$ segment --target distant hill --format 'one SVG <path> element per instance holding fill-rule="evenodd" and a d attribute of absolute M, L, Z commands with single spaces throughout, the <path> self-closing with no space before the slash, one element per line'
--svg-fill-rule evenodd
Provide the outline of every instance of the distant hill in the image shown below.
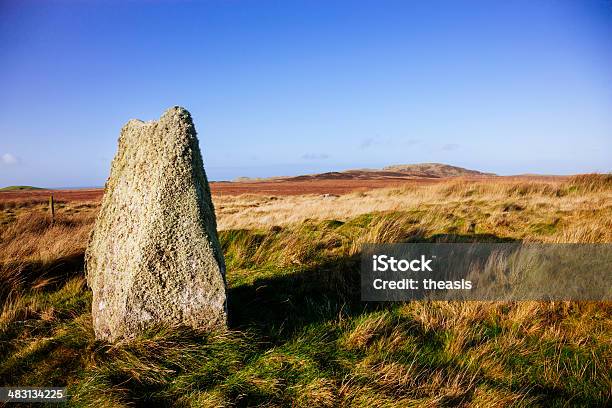
<path fill-rule="evenodd" d="M 419 177 L 432 177 L 436 178 L 470 176 L 497 176 L 493 173 L 486 173 L 478 171 L 450 165 L 437 163 L 422 163 L 418 164 L 396 165 L 384 167 L 383 171 L 394 171 L 413 175 Z"/>
<path fill-rule="evenodd" d="M 1 188 L 0 187 L 0 191 L 14 191 L 33 190 L 42 190 L 42 188 L 30 186 L 9 186 Z"/>
<path fill-rule="evenodd" d="M 422 163 L 418 164 L 409 164 L 388 166 L 381 169 L 359 169 L 295 176 L 291 176 L 264 178 L 257 178 L 239 177 L 233 182 L 283 181 L 333 180 L 363 180 L 386 179 L 390 180 L 395 179 L 430 178 L 472 177 L 497 176 L 493 173 L 487 173 L 439 163 Z"/>

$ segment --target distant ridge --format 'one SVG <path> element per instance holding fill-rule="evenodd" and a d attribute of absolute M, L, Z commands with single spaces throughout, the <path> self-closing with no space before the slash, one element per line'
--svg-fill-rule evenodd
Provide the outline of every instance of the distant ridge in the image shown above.
<path fill-rule="evenodd" d="M 493 173 L 487 173 L 450 165 L 438 163 L 421 163 L 419 164 L 395 165 L 384 167 L 383 170 L 388 171 L 396 171 L 404 173 L 409 173 L 416 176 L 441 178 L 446 177 L 475 176 L 497 176 Z"/>
<path fill-rule="evenodd" d="M 450 165 L 438 163 L 420 163 L 418 164 L 404 164 L 388 166 L 381 169 L 359 169 L 329 172 L 314 174 L 294 176 L 263 178 L 257 178 L 241 177 L 234 179 L 234 182 L 282 181 L 334 180 L 356 180 L 393 179 L 447 178 L 458 177 L 487 177 L 498 176 L 493 173 L 487 173 Z"/>
<path fill-rule="evenodd" d="M 43 190 L 43 188 L 36 187 L 30 186 L 8 186 L 6 187 L 0 188 L 0 191 L 15 191 L 34 190 Z"/>

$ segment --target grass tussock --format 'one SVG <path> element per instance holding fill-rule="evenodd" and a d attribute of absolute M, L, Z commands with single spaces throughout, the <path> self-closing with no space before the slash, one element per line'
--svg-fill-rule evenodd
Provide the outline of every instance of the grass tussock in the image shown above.
<path fill-rule="evenodd" d="M 569 188 L 579 192 L 600 192 L 612 189 L 612 173 L 605 174 L 595 173 L 590 174 L 584 174 L 573 176 L 567 184 Z"/>
<path fill-rule="evenodd" d="M 0 308 L 0 381 L 1 385 L 68 386 L 72 406 L 107 407 L 132 406 L 227 407 L 256 406 L 337 407 L 463 406 L 467 407 L 606 406 L 612 400 L 612 306 L 608 303 L 578 302 L 420 302 L 377 304 L 360 302 L 358 250 L 366 242 L 495 242 L 513 240 L 552 242 L 612 242 L 611 190 L 608 179 L 593 175 L 561 182 L 541 183 L 450 182 L 438 185 L 363 192 L 335 198 L 308 197 L 256 197 L 214 198 L 219 211 L 220 237 L 228 268 L 230 331 L 205 334 L 179 327 L 156 327 L 134 340 L 112 345 L 95 340 L 91 325 L 91 296 L 82 273 L 82 256 L 95 214 L 95 206 L 65 205 L 52 224 L 40 206 L 21 208 L 0 230 Z"/>

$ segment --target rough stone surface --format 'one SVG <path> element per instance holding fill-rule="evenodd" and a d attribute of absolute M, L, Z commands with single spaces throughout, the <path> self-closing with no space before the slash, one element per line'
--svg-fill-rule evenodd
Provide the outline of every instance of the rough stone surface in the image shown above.
<path fill-rule="evenodd" d="M 157 324 L 184 325 L 201 329 L 215 329 L 227 327 L 225 269 L 224 260 L 217 236 L 214 210 L 194 126 L 189 112 L 177 106 L 165 112 L 159 121 L 146 122 L 131 120 L 122 129 L 117 153 L 112 163 L 110 176 L 107 181 L 100 211 L 86 251 L 86 265 L 87 281 L 93 292 L 92 316 L 97 339 L 112 341 L 133 337 L 148 327 Z"/>

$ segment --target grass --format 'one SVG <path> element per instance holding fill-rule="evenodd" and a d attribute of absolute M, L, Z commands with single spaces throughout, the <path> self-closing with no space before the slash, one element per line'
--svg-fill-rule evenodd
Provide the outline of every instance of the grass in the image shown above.
<path fill-rule="evenodd" d="M 338 197 L 333 207 L 322 197 L 214 197 L 222 229 L 220 236 L 228 268 L 230 330 L 222 333 L 203 333 L 178 327 L 156 327 L 133 341 L 112 345 L 95 340 L 91 324 L 91 297 L 82 273 L 82 255 L 96 209 L 92 204 L 67 203 L 59 212 L 55 223 L 50 223 L 40 205 L 12 208 L 16 216 L 0 229 L 0 302 L 0 385 L 68 386 L 71 406 L 111 407 L 122 406 L 246 407 L 251 406 L 365 407 L 448 406 L 497 407 L 516 406 L 605 406 L 612 401 L 612 304 L 583 302 L 446 302 L 370 303 L 360 302 L 358 257 L 361 244 L 369 242 L 446 242 L 520 240 L 551 242 L 612 242 L 612 188 L 608 176 L 590 175 L 559 183 L 465 183 L 454 181 L 440 185 L 365 192 Z M 290 217 L 282 218 L 284 206 L 294 206 Z"/>

